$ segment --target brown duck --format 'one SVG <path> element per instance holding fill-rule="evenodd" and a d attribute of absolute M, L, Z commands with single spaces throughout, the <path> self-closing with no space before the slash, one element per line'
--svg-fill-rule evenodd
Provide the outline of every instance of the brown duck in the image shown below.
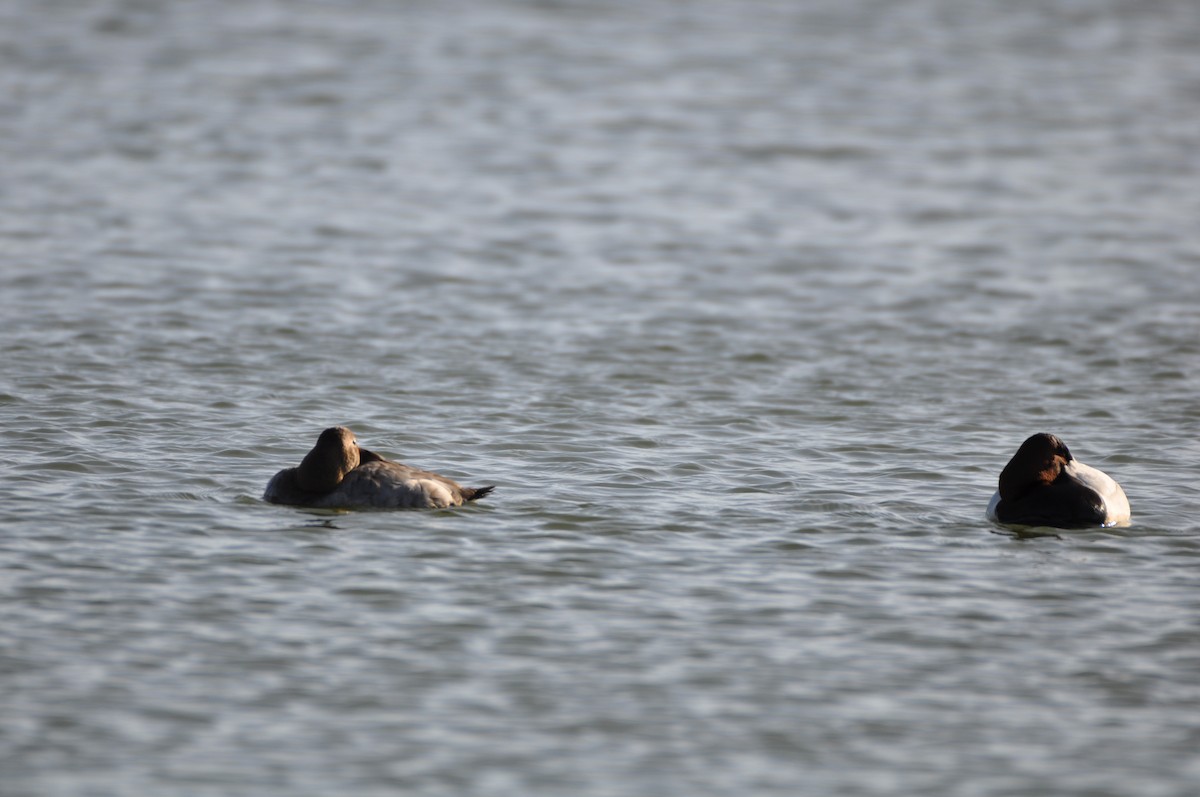
<path fill-rule="evenodd" d="M 271 503 L 324 508 L 445 508 L 476 500 L 490 493 L 495 485 L 475 488 L 461 486 L 449 478 L 386 459 L 359 446 L 353 431 L 339 426 L 323 430 L 315 445 L 298 466 L 280 471 L 268 482 L 263 499 Z"/>

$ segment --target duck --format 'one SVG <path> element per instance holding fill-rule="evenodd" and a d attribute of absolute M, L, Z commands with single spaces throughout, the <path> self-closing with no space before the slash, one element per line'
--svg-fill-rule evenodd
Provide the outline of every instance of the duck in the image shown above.
<path fill-rule="evenodd" d="M 1000 474 L 998 489 L 987 507 L 987 517 L 1003 524 L 1055 527 L 1067 529 L 1094 526 L 1108 527 L 1128 524 L 1131 514 L 1129 502 L 1121 486 L 1110 476 L 1075 459 L 1063 441 L 1054 434 L 1038 433 L 1025 440 Z"/>
<path fill-rule="evenodd" d="M 446 477 L 390 460 L 359 446 L 355 434 L 346 426 L 334 426 L 321 432 L 314 447 L 305 456 L 298 467 L 284 469 L 271 478 L 262 498 L 268 503 L 320 508 L 448 508 L 477 500 L 491 493 L 495 486 L 465 487 Z"/>

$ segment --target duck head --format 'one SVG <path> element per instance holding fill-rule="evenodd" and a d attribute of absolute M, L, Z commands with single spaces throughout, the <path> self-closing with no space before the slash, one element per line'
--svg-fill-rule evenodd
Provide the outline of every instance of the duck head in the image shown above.
<path fill-rule="evenodd" d="M 297 470 L 297 484 L 303 490 L 314 493 L 323 493 L 331 491 L 339 485 L 346 474 L 360 465 L 360 452 L 354 433 L 346 427 L 337 426 L 324 430 L 319 437 L 313 449 L 305 456 Z"/>
<path fill-rule="evenodd" d="M 1028 438 L 1020 447 L 1001 473 L 999 480 L 999 490 L 1002 500 L 1015 501 L 1024 493 L 1035 486 L 1051 484 L 1058 478 L 1064 467 L 1074 459 L 1064 442 L 1055 435 L 1047 433 L 1038 433 Z"/>

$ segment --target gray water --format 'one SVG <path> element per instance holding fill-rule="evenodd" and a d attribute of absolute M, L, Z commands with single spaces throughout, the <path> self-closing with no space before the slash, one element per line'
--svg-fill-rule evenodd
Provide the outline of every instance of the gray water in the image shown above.
<path fill-rule="evenodd" d="M 956 795 L 1193 796 L 1200 792 L 1200 159 L 1200 5 L 1189 2 L 773 2 L 769 0 L 594 2 L 47 2 L 0 0 L 0 793 L 8 795 Z M 317 512 L 262 504 L 262 487 L 332 424 L 349 424 L 369 449 L 497 491 L 479 504 L 449 512 Z M 1024 436 L 1045 429 L 1124 484 L 1135 513 L 1131 527 L 1022 538 L 982 517 L 998 473 Z"/>

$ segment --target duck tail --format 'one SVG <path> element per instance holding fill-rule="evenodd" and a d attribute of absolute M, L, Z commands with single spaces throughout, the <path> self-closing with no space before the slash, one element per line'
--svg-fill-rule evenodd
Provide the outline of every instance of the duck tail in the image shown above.
<path fill-rule="evenodd" d="M 466 487 L 462 488 L 463 498 L 468 501 L 473 501 L 485 497 L 495 489 L 495 485 L 473 488 Z"/>

